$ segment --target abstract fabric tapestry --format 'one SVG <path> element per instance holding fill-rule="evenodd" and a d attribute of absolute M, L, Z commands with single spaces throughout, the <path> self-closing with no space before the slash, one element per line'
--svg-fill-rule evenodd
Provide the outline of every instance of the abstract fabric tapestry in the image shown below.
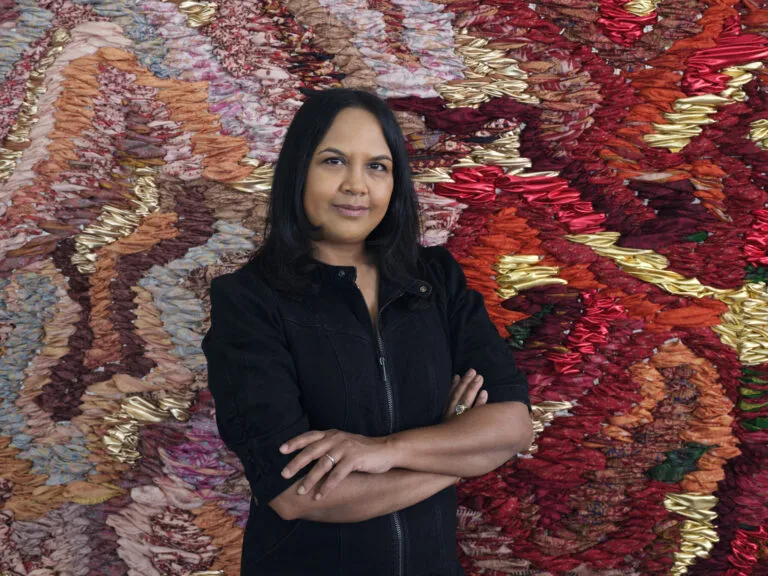
<path fill-rule="evenodd" d="M 767 575 L 768 564 L 768 8 L 749 0 L 535 0 L 0 0 L 0 575 L 237 575 L 250 493 L 239 462 L 218 437 L 200 342 L 209 325 L 210 279 L 242 266 L 261 239 L 274 164 L 288 124 L 309 91 L 342 86 L 375 90 L 395 111 L 408 143 L 427 245 L 444 244 L 457 257 L 529 380 L 537 437 L 531 450 L 492 473 L 459 484 L 458 557 L 471 575 Z"/>

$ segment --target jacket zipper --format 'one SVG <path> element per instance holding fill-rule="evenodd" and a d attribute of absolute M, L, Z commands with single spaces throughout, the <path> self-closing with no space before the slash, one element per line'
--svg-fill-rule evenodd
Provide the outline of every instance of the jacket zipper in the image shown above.
<path fill-rule="evenodd" d="M 379 361 L 381 368 L 383 380 L 387 397 L 389 420 L 389 435 L 393 433 L 394 418 L 393 397 L 392 387 L 388 377 L 386 365 L 386 357 L 382 338 L 379 329 L 380 312 L 376 327 L 376 333 Z M 403 540 L 402 527 L 399 512 L 395 510 L 392 514 L 395 535 L 397 554 L 397 575 L 402 576 L 404 559 L 403 548 Z"/>
<path fill-rule="evenodd" d="M 388 376 L 386 364 L 386 357 L 383 340 L 379 329 L 381 314 L 388 305 L 399 297 L 403 293 L 398 293 L 381 307 L 378 314 L 375 331 L 378 360 L 381 370 L 382 378 L 385 388 L 387 399 L 389 420 L 388 425 L 389 434 L 393 434 L 394 422 L 394 403 L 392 387 Z M 397 576 L 402 576 L 404 572 L 404 548 L 402 524 L 399 512 L 395 510 L 392 514 L 395 535 Z M 362 293 L 358 287 L 358 292 Z"/>

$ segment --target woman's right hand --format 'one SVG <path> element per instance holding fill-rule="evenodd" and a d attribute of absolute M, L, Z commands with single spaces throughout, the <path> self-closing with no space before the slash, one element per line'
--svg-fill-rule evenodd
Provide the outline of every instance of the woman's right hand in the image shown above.
<path fill-rule="evenodd" d="M 477 373 L 474 369 L 469 369 L 464 376 L 454 375 L 448 403 L 444 415 L 444 420 L 447 421 L 456 416 L 456 409 L 457 405 L 461 404 L 467 407 L 467 409 L 485 404 L 488 398 L 487 392 L 481 389 L 483 382 L 483 377 Z"/>

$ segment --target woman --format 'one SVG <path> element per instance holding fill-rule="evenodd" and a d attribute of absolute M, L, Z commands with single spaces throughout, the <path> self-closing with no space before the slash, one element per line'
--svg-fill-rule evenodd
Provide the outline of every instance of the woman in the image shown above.
<path fill-rule="evenodd" d="M 449 576 L 464 574 L 456 556 L 456 484 L 459 478 L 487 474 L 530 445 L 532 434 L 526 380 L 517 369 L 507 346 L 490 321 L 479 293 L 468 289 L 460 266 L 443 247 L 419 248 L 417 207 L 403 138 L 392 111 L 376 96 L 356 90 L 329 90 L 312 95 L 299 110 L 288 131 L 276 166 L 265 240 L 255 257 L 240 270 L 214 279 L 211 285 L 211 326 L 203 342 L 221 437 L 242 461 L 253 495 L 243 546 L 242 574 Z"/>

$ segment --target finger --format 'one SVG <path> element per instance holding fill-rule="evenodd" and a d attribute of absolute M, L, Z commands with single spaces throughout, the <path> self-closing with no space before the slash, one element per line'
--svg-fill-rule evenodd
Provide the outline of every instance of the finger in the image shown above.
<path fill-rule="evenodd" d="M 461 381 L 462 385 L 465 386 L 469 384 L 477 375 L 476 369 L 470 368 L 465 374 L 462 378 Z"/>
<path fill-rule="evenodd" d="M 475 402 L 475 406 L 485 405 L 486 404 L 488 399 L 488 395 L 487 391 L 483 390 L 478 394 L 477 400 L 476 398 Z"/>
<path fill-rule="evenodd" d="M 330 451 L 333 445 L 328 439 L 316 442 L 305 448 L 285 466 L 282 472 L 283 477 L 290 478 L 296 473 L 315 460 L 317 460 L 322 456 Z M 330 465 L 330 460 L 325 459 Z"/>
<path fill-rule="evenodd" d="M 464 394 L 466 387 L 476 375 L 475 369 L 471 369 L 466 372 L 464 376 L 460 378 L 459 382 L 453 390 L 451 396 L 450 394 L 449 406 L 452 407 L 459 403 L 460 399 Z"/>
<path fill-rule="evenodd" d="M 350 458 L 345 460 L 341 460 L 333 469 L 327 477 L 323 484 L 315 495 L 315 499 L 318 500 L 324 498 L 344 480 L 354 469 L 354 465 Z"/>
<path fill-rule="evenodd" d="M 279 451 L 284 454 L 288 454 L 305 447 L 324 438 L 326 435 L 326 431 L 310 431 L 297 436 L 280 446 Z"/>
<path fill-rule="evenodd" d="M 316 484 L 327 474 L 331 471 L 333 465 L 328 458 L 321 458 L 313 467 L 309 473 L 300 484 L 297 490 L 298 494 L 302 495 L 311 491 Z"/>
<path fill-rule="evenodd" d="M 482 376 L 478 376 L 470 382 L 464 390 L 460 400 L 460 403 L 466 406 L 472 406 L 479 391 L 482 385 Z"/>

